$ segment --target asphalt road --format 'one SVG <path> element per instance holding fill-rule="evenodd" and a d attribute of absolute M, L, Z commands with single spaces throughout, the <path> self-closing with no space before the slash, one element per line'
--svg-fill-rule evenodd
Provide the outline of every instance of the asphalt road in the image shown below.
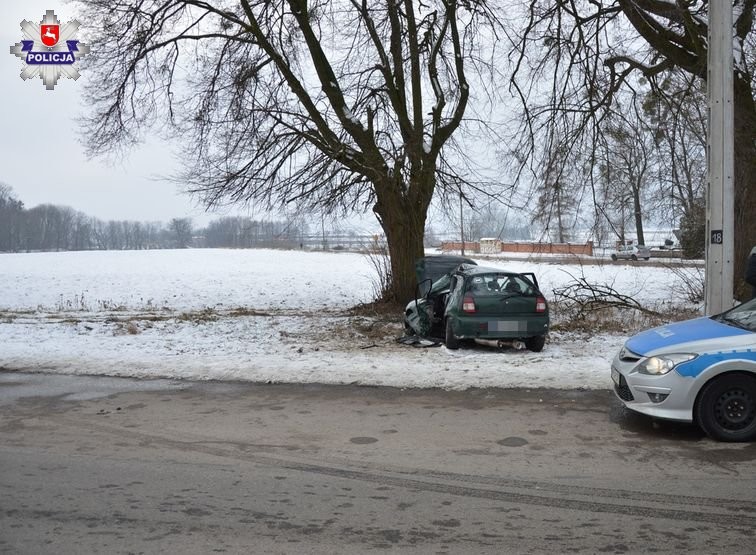
<path fill-rule="evenodd" d="M 376 388 L 167 382 L 0 373 L 0 553 L 395 553 L 753 553 L 756 549 L 756 445 L 719 444 L 706 439 L 692 426 L 659 423 L 625 412 L 609 391 L 504 390 L 428 391 Z"/>

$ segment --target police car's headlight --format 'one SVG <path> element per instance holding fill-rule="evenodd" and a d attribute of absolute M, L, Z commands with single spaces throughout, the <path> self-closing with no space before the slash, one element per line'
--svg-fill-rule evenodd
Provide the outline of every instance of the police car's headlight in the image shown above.
<path fill-rule="evenodd" d="M 661 375 L 666 374 L 675 368 L 679 364 L 695 359 L 698 355 L 689 353 L 680 353 L 678 354 L 673 354 L 654 356 L 648 358 L 642 361 L 635 369 L 639 373 L 650 375 Z"/>

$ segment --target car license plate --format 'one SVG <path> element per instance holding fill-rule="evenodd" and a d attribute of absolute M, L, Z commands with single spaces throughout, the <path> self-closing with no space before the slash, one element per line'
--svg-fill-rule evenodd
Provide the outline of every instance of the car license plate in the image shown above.
<path fill-rule="evenodd" d="M 488 332 L 515 332 L 524 331 L 524 326 L 522 322 L 516 321 L 488 321 Z"/>
<path fill-rule="evenodd" d="M 620 385 L 620 374 L 618 370 L 612 367 L 611 370 L 611 377 L 615 384 Z"/>

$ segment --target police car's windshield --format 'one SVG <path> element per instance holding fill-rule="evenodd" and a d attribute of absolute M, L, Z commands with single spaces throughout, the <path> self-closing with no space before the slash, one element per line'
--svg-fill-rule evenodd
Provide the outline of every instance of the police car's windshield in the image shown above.
<path fill-rule="evenodd" d="M 756 332 L 756 298 L 755 298 L 734 308 L 718 317 L 722 321 L 741 328 Z"/>

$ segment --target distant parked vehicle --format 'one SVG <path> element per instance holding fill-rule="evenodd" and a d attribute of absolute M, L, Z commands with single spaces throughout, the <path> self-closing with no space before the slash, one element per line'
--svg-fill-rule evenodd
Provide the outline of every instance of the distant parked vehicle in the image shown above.
<path fill-rule="evenodd" d="M 643 245 L 631 244 L 619 244 L 611 255 L 611 259 L 614 261 L 621 259 L 638 260 L 638 259 L 649 260 L 651 255 L 649 248 Z"/>

